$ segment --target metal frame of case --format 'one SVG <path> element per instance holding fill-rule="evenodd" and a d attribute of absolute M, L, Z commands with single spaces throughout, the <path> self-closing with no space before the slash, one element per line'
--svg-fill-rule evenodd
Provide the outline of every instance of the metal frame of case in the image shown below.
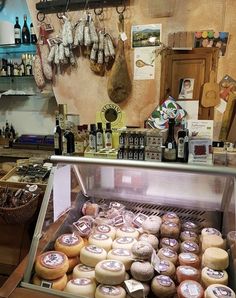
<path fill-rule="evenodd" d="M 78 196 L 76 213 L 81 208 L 83 203 L 88 197 L 99 203 L 103 203 L 110 200 L 117 200 L 126 204 L 128 209 L 131 209 L 137 213 L 141 211 L 148 215 L 153 214 L 161 214 L 169 210 L 177 212 L 181 219 L 197 221 L 202 227 L 213 226 L 220 229 L 225 237 L 229 231 L 236 231 L 236 169 L 232 168 L 195 165 L 177 164 L 119 160 L 107 160 L 77 157 L 52 156 L 51 161 L 59 166 L 66 165 L 70 165 L 80 185 L 81 192 Z M 68 293 L 36 286 L 30 283 L 35 259 L 39 242 L 42 235 L 42 231 L 53 185 L 54 174 L 57 166 L 54 166 L 51 172 L 38 218 L 29 254 L 29 260 L 21 286 L 63 297 L 79 297 Z M 229 247 L 230 259 L 229 275 L 230 277 L 230 286 L 236 291 L 236 256 L 234 252 L 236 249 L 236 242 L 235 246 Z"/>

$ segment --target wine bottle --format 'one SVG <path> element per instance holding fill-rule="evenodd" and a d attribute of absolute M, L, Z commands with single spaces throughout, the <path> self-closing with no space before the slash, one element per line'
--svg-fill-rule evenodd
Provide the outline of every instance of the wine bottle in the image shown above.
<path fill-rule="evenodd" d="M 179 130 L 177 134 L 177 160 L 180 162 L 187 162 L 188 160 L 188 132 L 184 125 L 181 126 L 183 126 L 182 129 Z"/>
<path fill-rule="evenodd" d="M 168 133 L 166 141 L 164 145 L 163 160 L 169 162 L 171 162 L 176 161 L 177 157 L 177 146 L 174 135 L 175 120 L 174 118 L 170 118 L 169 121 L 169 126 Z"/>
<path fill-rule="evenodd" d="M 27 23 L 27 15 L 24 15 L 24 23 L 22 29 L 22 42 L 25 44 L 30 44 L 30 33 Z"/>
<path fill-rule="evenodd" d="M 112 149 L 112 136 L 111 123 L 109 122 L 106 123 L 105 138 L 105 148 L 108 149 Z"/>
<path fill-rule="evenodd" d="M 19 19 L 20 18 L 16 17 L 16 22 L 14 26 L 14 32 L 15 44 L 20 44 L 21 42 L 21 26 L 19 24 Z"/>
<path fill-rule="evenodd" d="M 54 149 L 55 155 L 62 155 L 62 130 L 59 124 L 59 113 L 56 113 L 56 125 L 54 131 Z"/>
<path fill-rule="evenodd" d="M 68 155 L 72 155 L 75 151 L 75 144 L 74 135 L 72 131 L 71 130 L 70 122 L 68 121 L 66 124 L 66 129 L 64 133 L 64 136 L 66 140 L 66 152 L 67 150 L 66 154 Z"/>
<path fill-rule="evenodd" d="M 30 39 L 32 44 L 36 44 L 37 43 L 37 39 L 33 25 L 33 23 L 31 23 L 30 26 Z"/>
<path fill-rule="evenodd" d="M 96 139 L 96 151 L 98 151 L 104 148 L 103 133 L 102 123 L 100 122 L 97 123 Z"/>
<path fill-rule="evenodd" d="M 96 152 L 96 124 L 92 124 L 90 125 L 89 140 L 89 151 L 92 152 Z"/>

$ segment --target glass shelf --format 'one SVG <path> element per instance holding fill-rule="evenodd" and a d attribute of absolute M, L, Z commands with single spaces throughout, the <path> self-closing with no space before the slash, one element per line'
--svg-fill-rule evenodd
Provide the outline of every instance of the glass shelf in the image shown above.
<path fill-rule="evenodd" d="M 0 93 L 2 93 L 2 96 L 28 96 L 37 94 L 39 91 L 35 83 L 34 78 L 31 74 L 30 76 L 19 76 L 9 77 L 1 76 L 0 79 Z"/>

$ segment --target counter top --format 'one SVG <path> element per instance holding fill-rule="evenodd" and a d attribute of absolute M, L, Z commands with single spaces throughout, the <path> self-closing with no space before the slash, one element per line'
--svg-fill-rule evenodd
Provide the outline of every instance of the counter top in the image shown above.
<path fill-rule="evenodd" d="M 49 157 L 54 153 L 53 151 L 43 150 L 24 149 L 12 148 L 5 148 L 1 146 L 0 149 L 0 156 L 3 157 L 22 158 L 39 157 L 47 159 Z"/>

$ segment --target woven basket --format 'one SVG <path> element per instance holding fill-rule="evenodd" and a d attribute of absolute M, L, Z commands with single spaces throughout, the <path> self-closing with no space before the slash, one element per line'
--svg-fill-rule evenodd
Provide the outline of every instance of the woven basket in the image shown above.
<path fill-rule="evenodd" d="M 12 208 L 0 207 L 0 217 L 6 225 L 7 224 L 22 224 L 30 220 L 34 215 L 38 207 L 40 194 L 31 199 L 28 203 L 27 203 L 21 206 L 14 208 Z"/>

